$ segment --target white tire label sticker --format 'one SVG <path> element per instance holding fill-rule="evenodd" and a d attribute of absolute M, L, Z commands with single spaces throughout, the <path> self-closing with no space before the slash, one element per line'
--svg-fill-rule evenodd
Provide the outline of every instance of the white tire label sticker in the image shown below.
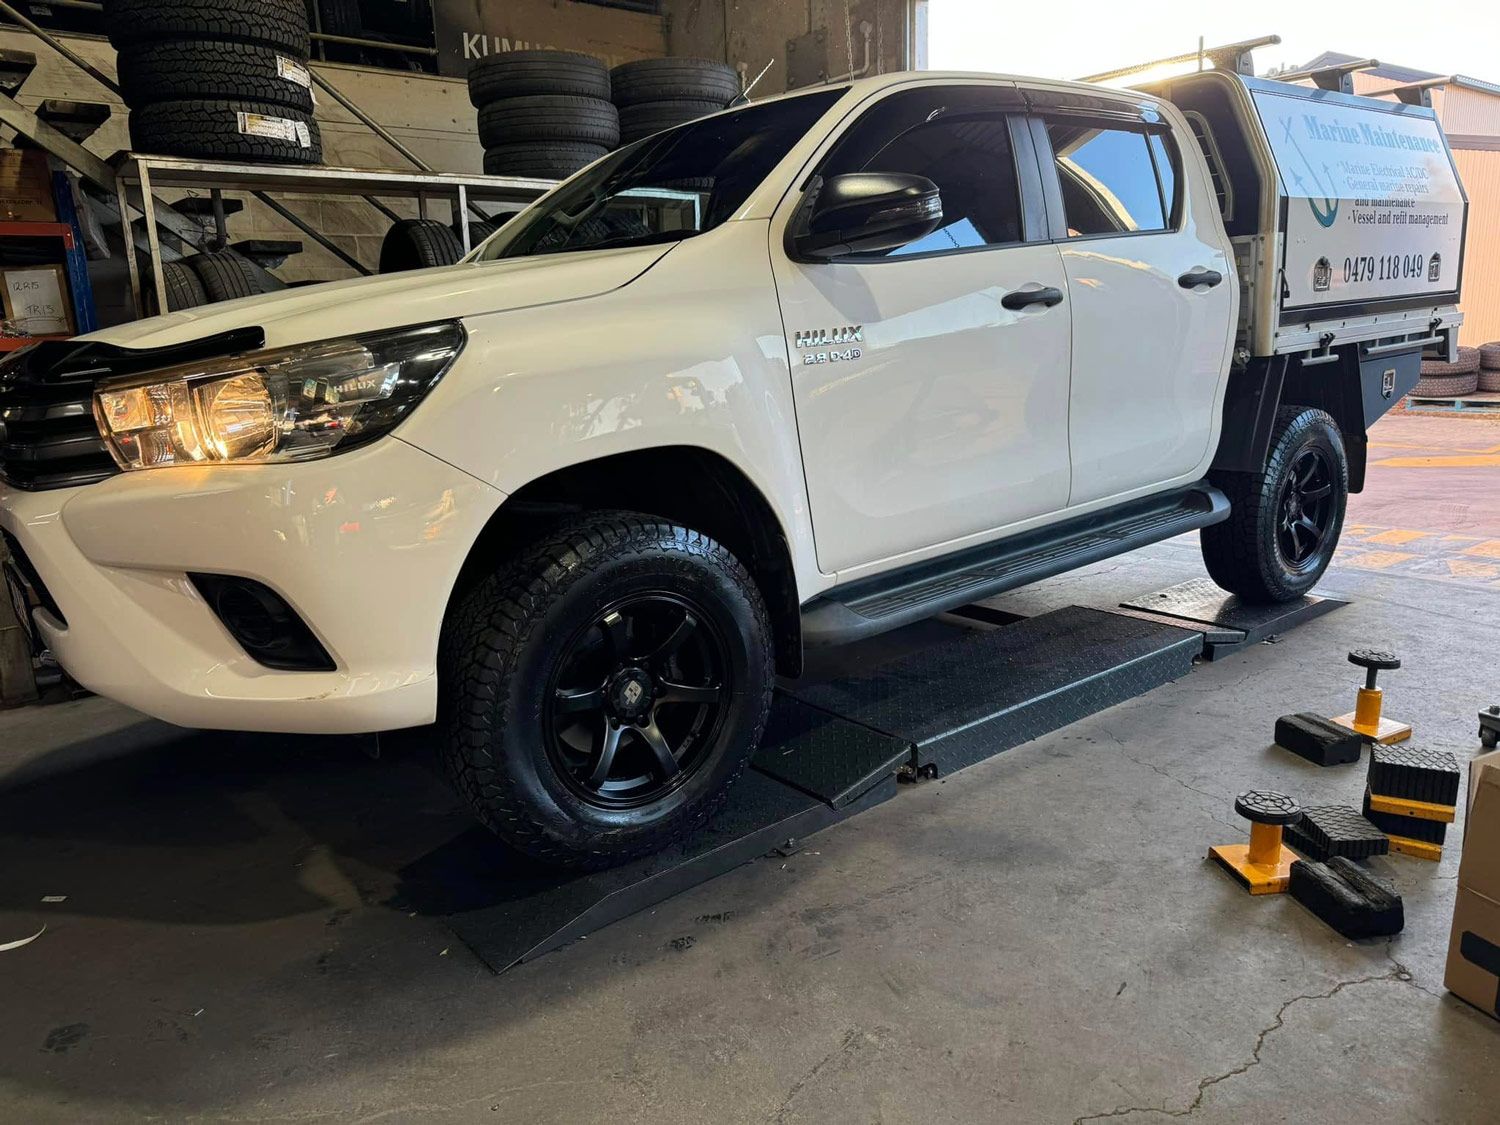
<path fill-rule="evenodd" d="M 276 60 L 278 76 L 287 81 L 307 89 L 311 88 L 312 83 L 309 69 L 305 66 L 293 59 L 278 55 Z"/>
<path fill-rule="evenodd" d="M 240 111 L 237 113 L 238 130 L 243 135 L 270 139 L 299 144 L 303 148 L 311 147 L 310 131 L 305 123 L 284 118 Z"/>

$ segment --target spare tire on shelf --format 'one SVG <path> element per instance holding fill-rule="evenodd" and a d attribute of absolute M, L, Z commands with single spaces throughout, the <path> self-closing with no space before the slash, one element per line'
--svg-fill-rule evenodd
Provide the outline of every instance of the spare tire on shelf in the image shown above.
<path fill-rule="evenodd" d="M 602 145 L 574 142 L 570 143 L 533 141 L 494 146 L 487 149 L 484 158 L 484 172 L 488 175 L 554 180 L 566 179 L 593 162 L 608 154 L 608 149 Z"/>
<path fill-rule="evenodd" d="M 197 276 L 210 303 L 266 294 L 286 288 L 285 283 L 249 259 L 231 250 L 194 255 L 182 260 Z"/>
<path fill-rule="evenodd" d="M 257 44 L 289 52 L 304 60 L 311 54 L 308 21 L 304 0 L 195 0 L 111 0 L 104 6 L 104 20 L 109 39 L 116 48 L 175 40 L 222 40 Z"/>
<path fill-rule="evenodd" d="M 621 130 L 620 113 L 610 101 L 594 98 L 557 95 L 539 95 L 503 99 L 491 102 L 479 110 L 478 127 L 480 141 L 488 148 L 531 141 L 590 144 L 612 149 L 620 143 Z"/>
<path fill-rule="evenodd" d="M 712 103 L 716 109 L 724 108 L 741 93 L 740 75 L 733 67 L 721 62 L 692 58 L 657 58 L 624 63 L 609 73 L 615 104 L 621 108 L 662 101 L 688 101 Z"/>
<path fill-rule="evenodd" d="M 131 109 L 130 130 L 132 145 L 137 151 L 160 155 L 297 164 L 318 164 L 323 160 L 319 128 L 311 115 L 285 106 L 239 100 L 185 99 L 152 103 Z"/>
<path fill-rule="evenodd" d="M 167 301 L 166 310 L 160 309 L 155 285 L 147 278 L 144 296 L 147 316 L 157 315 L 164 311 L 173 312 L 210 304 L 210 299 L 202 282 L 186 260 L 163 262 L 162 277 L 166 291 Z"/>
<path fill-rule="evenodd" d="M 497 220 L 485 221 L 470 218 L 469 226 L 470 246 L 471 250 L 479 246 L 495 234 L 503 224 L 505 217 Z M 462 231 L 459 223 L 455 221 L 450 227 L 457 239 L 462 244 Z"/>
<path fill-rule="evenodd" d="M 132 45 L 121 49 L 117 58 L 118 76 L 125 102 L 136 109 L 157 102 L 183 100 L 231 100 L 285 106 L 310 115 L 314 108 L 310 76 L 305 60 L 263 45 L 228 41 L 167 41 Z"/>
<path fill-rule="evenodd" d="M 378 271 L 383 274 L 453 265 L 460 261 L 464 254 L 461 237 L 448 226 L 435 220 L 423 219 L 397 221 L 387 233 L 382 246 Z"/>
<path fill-rule="evenodd" d="M 639 104 L 619 110 L 621 139 L 623 143 L 630 144 L 667 129 L 681 125 L 721 111 L 723 106 L 701 101 L 670 101 Z"/>
<path fill-rule="evenodd" d="M 477 109 L 502 99 L 536 96 L 574 96 L 609 100 L 611 96 L 610 74 L 603 61 L 591 55 L 568 51 L 526 50 L 507 52 L 478 60 L 470 70 L 468 78 L 470 100 Z"/>

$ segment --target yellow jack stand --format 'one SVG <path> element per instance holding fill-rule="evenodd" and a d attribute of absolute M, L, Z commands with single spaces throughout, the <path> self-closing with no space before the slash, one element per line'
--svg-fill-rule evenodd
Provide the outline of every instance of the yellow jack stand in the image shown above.
<path fill-rule="evenodd" d="M 1394 653 L 1377 650 L 1356 650 L 1348 655 L 1348 662 L 1367 669 L 1366 685 L 1358 691 L 1355 712 L 1332 719 L 1334 723 L 1353 730 L 1369 740 L 1384 745 L 1391 745 L 1410 739 L 1413 732 L 1411 725 L 1383 717 L 1383 693 L 1377 685 L 1377 675 L 1380 670 L 1393 670 L 1401 668 L 1401 663 Z"/>
<path fill-rule="evenodd" d="M 1291 867 L 1298 857 L 1283 845 L 1283 828 L 1300 820 L 1302 813 L 1296 801 L 1280 793 L 1251 791 L 1238 796 L 1234 806 L 1237 813 L 1251 821 L 1250 843 L 1210 847 L 1209 857 L 1220 864 L 1254 896 L 1283 893 L 1289 888 Z"/>

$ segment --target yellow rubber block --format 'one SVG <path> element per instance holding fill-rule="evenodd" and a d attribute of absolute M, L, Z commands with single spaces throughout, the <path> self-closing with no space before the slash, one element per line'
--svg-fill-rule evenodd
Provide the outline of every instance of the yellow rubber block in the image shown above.
<path fill-rule="evenodd" d="M 1383 813 L 1400 815 L 1422 820 L 1445 823 L 1454 823 L 1456 818 L 1456 807 L 1402 798 L 1378 795 L 1371 792 L 1369 800 L 1371 809 Z"/>
<path fill-rule="evenodd" d="M 1388 838 L 1392 851 L 1422 859 L 1437 862 L 1441 860 L 1443 849 L 1442 845 L 1391 835 Z"/>
<path fill-rule="evenodd" d="M 1390 745 L 1411 739 L 1414 729 L 1409 725 L 1386 718 L 1381 719 L 1378 728 L 1373 731 L 1356 726 L 1353 711 L 1351 713 L 1335 718 L 1332 721 L 1383 745 Z"/>
<path fill-rule="evenodd" d="M 1248 861 L 1249 846 L 1245 844 L 1211 846 L 1208 857 L 1219 863 L 1253 896 L 1284 893 L 1289 889 L 1291 865 L 1299 859 L 1290 849 L 1282 847 L 1278 863 L 1268 865 L 1253 864 Z"/>

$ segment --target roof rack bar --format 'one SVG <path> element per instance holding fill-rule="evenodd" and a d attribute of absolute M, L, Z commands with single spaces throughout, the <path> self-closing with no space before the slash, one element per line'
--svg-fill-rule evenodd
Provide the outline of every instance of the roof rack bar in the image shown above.
<path fill-rule="evenodd" d="M 1285 72 L 1274 75 L 1277 80 L 1290 82 L 1310 80 L 1320 89 L 1336 92 L 1354 94 L 1353 75 L 1357 72 L 1372 69 L 1380 65 L 1379 59 L 1367 58 L 1312 68 Z"/>
<path fill-rule="evenodd" d="M 1243 74 L 1253 74 L 1250 53 L 1260 47 L 1281 44 L 1280 35 L 1269 35 L 1257 38 L 1190 52 L 1140 63 L 1088 76 L 1079 80 L 1087 82 L 1104 82 L 1144 73 L 1158 67 L 1198 62 L 1203 70 L 1205 62 L 1215 69 L 1226 69 Z"/>

